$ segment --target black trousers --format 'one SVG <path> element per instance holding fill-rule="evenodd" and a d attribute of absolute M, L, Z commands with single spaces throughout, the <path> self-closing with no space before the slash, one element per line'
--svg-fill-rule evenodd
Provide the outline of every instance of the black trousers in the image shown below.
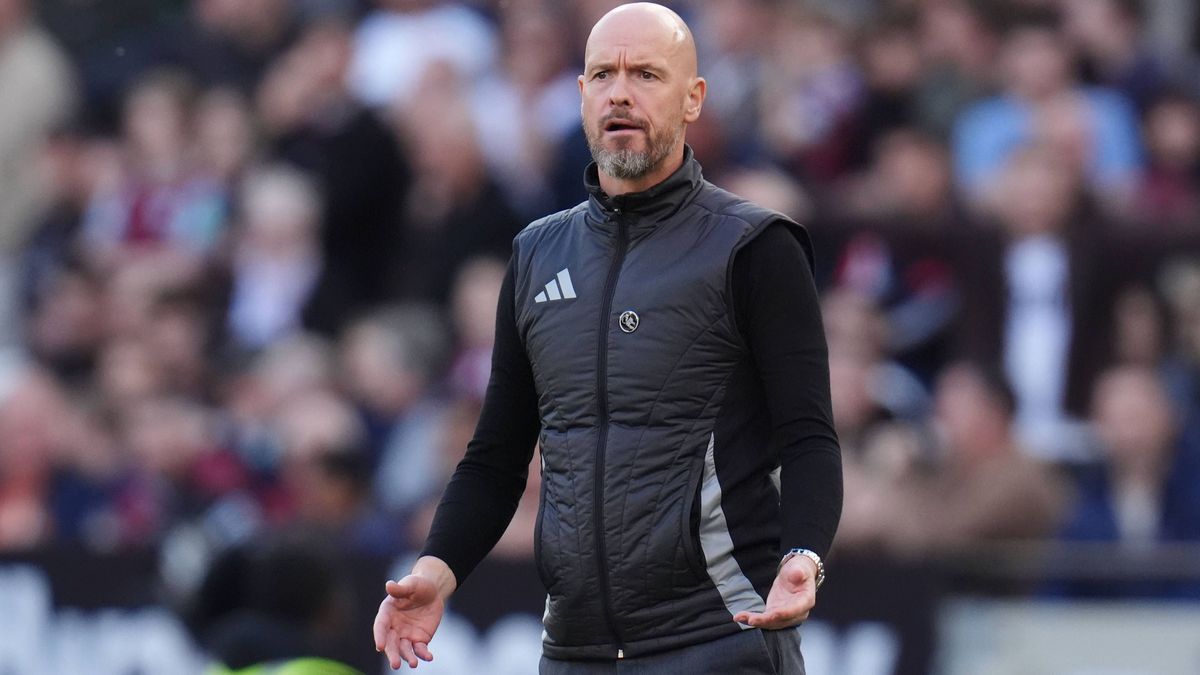
<path fill-rule="evenodd" d="M 610 661 L 563 661 L 542 657 L 540 667 L 540 675 L 733 675 L 805 675 L 805 669 L 801 652 L 799 627 L 777 631 L 764 631 L 757 629 L 748 629 L 736 634 L 701 644 L 648 656 Z"/>

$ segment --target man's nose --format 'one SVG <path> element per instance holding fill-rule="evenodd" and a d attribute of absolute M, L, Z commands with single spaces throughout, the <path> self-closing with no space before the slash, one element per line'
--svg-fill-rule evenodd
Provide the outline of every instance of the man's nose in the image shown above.
<path fill-rule="evenodd" d="M 625 107 L 629 107 L 632 102 L 630 88 L 626 74 L 618 74 L 613 78 L 613 82 L 609 89 L 608 95 L 610 100 L 610 105 Z"/>

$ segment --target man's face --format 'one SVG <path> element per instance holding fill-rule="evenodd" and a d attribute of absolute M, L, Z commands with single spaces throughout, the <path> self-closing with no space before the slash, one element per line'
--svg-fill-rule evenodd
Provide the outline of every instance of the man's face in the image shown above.
<path fill-rule="evenodd" d="M 602 172 L 619 179 L 636 180 L 654 171 L 681 143 L 686 125 L 698 118 L 704 88 L 695 76 L 694 53 L 689 54 L 690 42 L 658 21 L 627 15 L 610 17 L 597 26 L 588 41 L 584 72 L 579 79 L 582 101 L 581 114 L 590 150 Z"/>

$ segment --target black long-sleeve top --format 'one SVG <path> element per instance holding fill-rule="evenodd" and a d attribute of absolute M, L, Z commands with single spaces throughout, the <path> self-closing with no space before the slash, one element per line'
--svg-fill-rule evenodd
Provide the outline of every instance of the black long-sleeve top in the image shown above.
<path fill-rule="evenodd" d="M 785 224 L 772 224 L 736 254 L 731 275 L 735 320 L 749 348 L 764 391 L 772 427 L 772 442 L 778 449 L 781 466 L 781 549 L 807 548 L 824 557 L 829 549 L 841 514 L 842 496 L 841 458 L 831 412 L 827 350 L 813 277 L 803 248 Z M 513 268 L 511 261 L 500 291 L 491 378 L 475 434 L 444 493 L 422 555 L 436 556 L 448 564 L 460 584 L 503 535 L 522 495 L 540 425 L 533 371 L 516 326 Z"/>

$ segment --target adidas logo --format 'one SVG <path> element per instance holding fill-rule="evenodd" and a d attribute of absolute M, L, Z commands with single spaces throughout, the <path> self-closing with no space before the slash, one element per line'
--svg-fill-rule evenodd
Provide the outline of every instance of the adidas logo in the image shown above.
<path fill-rule="evenodd" d="M 535 303 L 540 303 L 565 299 L 573 299 L 577 297 L 574 289 L 568 269 L 564 268 L 552 279 L 545 286 L 545 290 L 538 293 L 535 297 Z"/>

